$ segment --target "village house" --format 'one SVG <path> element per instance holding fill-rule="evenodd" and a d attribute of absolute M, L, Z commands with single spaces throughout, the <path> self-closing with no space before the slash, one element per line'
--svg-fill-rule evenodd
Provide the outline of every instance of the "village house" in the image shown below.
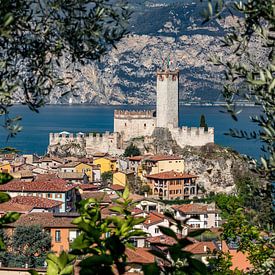
<path fill-rule="evenodd" d="M 0 186 L 0 191 L 8 193 L 11 197 L 22 196 L 33 196 L 55 200 L 61 202 L 60 208 L 60 212 L 71 211 L 75 206 L 76 195 L 75 194 L 75 184 L 67 184 L 64 180 L 56 178 L 49 178 L 45 177 L 44 179 L 37 179 L 32 182 L 26 182 L 18 180 L 13 180 L 7 183 Z"/>
<path fill-rule="evenodd" d="M 7 161 L 3 161 L 5 162 L 0 163 L 0 172 L 3 173 L 11 173 L 11 164 Z"/>
<path fill-rule="evenodd" d="M 101 157 L 94 159 L 93 164 L 99 166 L 101 173 L 102 175 L 102 173 L 110 171 L 115 172 L 117 169 L 117 159 L 112 157 Z"/>
<path fill-rule="evenodd" d="M 185 172 L 184 171 L 184 161 L 182 157 L 173 155 L 156 155 L 154 156 L 146 157 L 142 162 L 145 175 L 157 174 L 163 172 L 173 171 L 181 173 Z"/>
<path fill-rule="evenodd" d="M 183 220 L 187 219 L 186 224 L 190 226 L 192 228 L 216 228 L 220 226 L 222 221 L 220 214 L 220 210 L 216 208 L 215 204 L 214 203 L 210 204 L 206 204 L 192 203 L 193 204 L 188 204 L 176 205 L 172 206 L 173 211 L 174 209 L 175 217 L 176 219 Z"/>
<path fill-rule="evenodd" d="M 163 172 L 155 174 L 151 174 L 146 176 L 149 185 L 151 190 L 152 197 L 159 198 L 164 200 L 185 199 L 189 199 L 197 195 L 198 189 L 196 182 L 197 176 L 180 172 L 172 171 L 166 171 L 168 172 Z"/>
<path fill-rule="evenodd" d="M 129 172 L 123 171 L 118 171 L 113 174 L 113 184 L 116 185 L 120 185 L 124 187 L 132 183 L 133 185 L 135 181 L 136 180 L 134 172 L 130 171 Z"/>
<path fill-rule="evenodd" d="M 76 213 L 49 213 L 43 212 L 45 213 L 32 213 L 21 215 L 19 219 L 15 222 L 6 226 L 9 234 L 12 234 L 14 229 L 19 226 L 26 226 L 39 225 L 45 230 L 49 232 L 51 236 L 51 250 L 56 253 L 59 253 L 63 251 L 69 251 L 69 247 L 71 242 L 78 236 L 79 232 L 76 225 L 73 225 L 71 222 L 80 215 Z"/>

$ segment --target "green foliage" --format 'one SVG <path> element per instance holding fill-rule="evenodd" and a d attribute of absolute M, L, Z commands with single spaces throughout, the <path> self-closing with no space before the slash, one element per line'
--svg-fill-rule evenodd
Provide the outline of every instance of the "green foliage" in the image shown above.
<path fill-rule="evenodd" d="M 223 239 L 229 242 L 235 242 L 238 246 L 238 250 L 244 252 L 248 253 L 248 258 L 254 269 L 251 274 L 273 274 L 274 269 L 275 267 L 272 258 L 274 251 L 274 237 L 266 235 L 265 236 L 261 234 L 261 230 L 256 226 L 252 225 L 247 221 L 246 217 L 242 208 L 236 210 L 235 214 L 228 217 L 227 221 L 224 226 L 224 229 L 222 235 Z"/>
<path fill-rule="evenodd" d="M 204 128 L 204 131 L 208 131 L 208 126 L 205 119 L 205 116 L 202 114 L 200 118 L 200 127 Z"/>
<path fill-rule="evenodd" d="M 209 273 L 215 275 L 221 275 L 219 274 L 228 275 L 234 275 L 245 274 L 242 272 L 237 270 L 233 271 L 229 268 L 232 266 L 232 260 L 231 262 L 232 256 L 228 253 L 224 253 L 220 251 L 215 250 L 208 258 L 208 263 L 209 261 L 208 267 Z"/>
<path fill-rule="evenodd" d="M 56 87 L 61 88 L 64 95 L 77 89 L 77 84 L 73 80 L 72 71 L 77 70 L 77 62 L 86 64 L 93 60 L 97 59 L 113 46 L 126 32 L 127 24 L 130 14 L 126 0 L 117 1 L 99 0 L 86 1 L 62 0 L 41 1 L 37 0 L 6 0 L 0 2 L 0 105 L 0 114 L 5 116 L 5 127 L 9 132 L 9 136 L 14 137 L 23 128 L 17 123 L 21 120 L 20 116 L 12 118 L 8 117 L 10 107 L 13 105 L 13 100 L 16 93 L 21 93 L 24 102 L 31 110 L 36 111 L 44 104 L 52 90 Z"/>
<path fill-rule="evenodd" d="M 230 129 L 229 133 L 232 137 L 258 140 L 262 142 L 264 155 L 259 163 L 255 160 L 251 160 L 254 170 L 271 181 L 275 179 L 275 148 L 274 144 L 275 130 L 275 111 L 274 102 L 275 80 L 274 76 L 275 72 L 275 47 L 274 30 L 275 26 L 274 13 L 274 0 L 269 0 L 263 1 L 259 0 L 239 1 L 208 0 L 208 6 L 204 12 L 206 21 L 222 16 L 224 12 L 230 11 L 232 13 L 237 12 L 243 16 L 231 28 L 229 33 L 224 37 L 223 46 L 230 48 L 235 54 L 235 60 L 226 62 L 221 59 L 213 58 L 212 60 L 215 65 L 223 67 L 225 71 L 225 83 L 223 94 L 227 104 L 227 110 L 231 115 L 234 120 L 238 120 L 237 115 L 241 110 L 237 110 L 234 101 L 237 97 L 254 101 L 257 105 L 261 106 L 262 112 L 261 116 L 252 116 L 251 121 L 260 127 L 260 131 L 256 132 L 248 132 L 241 130 Z M 259 43 L 256 47 L 265 49 L 261 51 L 261 58 L 255 58 L 251 41 L 256 41 Z M 271 186 L 267 187 L 270 196 Z M 270 197 L 265 198 L 270 201 Z"/>
<path fill-rule="evenodd" d="M 49 253 L 47 256 L 46 263 L 47 261 L 47 275 L 68 275 L 73 274 L 74 265 L 75 259 L 76 258 L 74 255 L 68 254 L 63 251 L 62 251 L 59 256 L 56 255 L 52 253 Z"/>
<path fill-rule="evenodd" d="M 138 147 L 136 146 L 132 143 L 125 149 L 123 156 L 126 157 L 138 156 L 142 154 L 141 153 Z"/>
<path fill-rule="evenodd" d="M 130 206 L 132 201 L 129 197 L 129 192 L 128 188 L 125 188 L 124 192 L 116 203 L 117 205 L 109 209 L 116 215 L 106 216 L 108 217 L 103 218 L 101 212 L 101 208 L 97 201 L 93 199 L 88 199 L 80 202 L 79 207 L 80 217 L 76 218 L 73 222 L 81 230 L 81 234 L 75 239 L 71 246 L 71 254 L 83 257 L 79 265 L 81 268 L 80 274 L 113 274 L 113 266 L 115 266 L 119 274 L 123 274 L 125 271 L 126 261 L 125 248 L 130 245 L 129 239 L 134 236 L 143 236 L 145 233 L 141 230 L 133 227 L 141 223 L 146 219 L 142 218 L 137 218 L 131 215 Z"/>
<path fill-rule="evenodd" d="M 0 173 L 0 184 L 4 184 L 8 182 L 14 178 L 9 174 L 7 173 Z M 1 204 L 1 200 L 0 202 Z"/>
<path fill-rule="evenodd" d="M 30 267 L 43 267 L 47 254 L 50 250 L 51 246 L 51 238 L 49 233 L 43 230 L 41 226 L 18 226 L 14 231 L 13 235 L 9 239 L 8 243 L 9 249 L 7 253 L 9 254 L 8 266 L 15 267 L 23 267 L 26 263 Z"/>
<path fill-rule="evenodd" d="M 103 183 L 107 183 L 112 182 L 113 178 L 113 172 L 111 171 L 106 171 L 108 172 L 104 172 L 101 174 L 101 178 Z"/>
<path fill-rule="evenodd" d="M 161 233 L 174 239 L 175 243 L 171 245 L 162 242 L 154 244 L 162 248 L 161 250 L 151 249 L 150 252 L 161 260 L 153 264 L 144 267 L 144 275 L 155 274 L 192 274 L 202 275 L 208 273 L 205 264 L 193 257 L 193 254 L 184 250 L 185 247 L 192 243 L 187 237 L 194 237 L 203 233 L 205 229 L 195 231 L 190 233 L 186 236 L 182 238 L 181 234 L 177 235 L 173 230 L 167 227 L 159 226 Z M 178 232 L 182 232 L 183 228 L 181 221 L 176 220 L 172 214 L 168 212 L 169 213 L 165 213 L 166 217 L 174 221 L 177 226 Z"/>
<path fill-rule="evenodd" d="M 7 213 L 0 218 L 0 230 L 2 230 L 3 226 L 6 224 L 8 224 L 16 221 L 20 216 L 20 214 L 15 212 L 11 212 Z M 8 182 L 13 179 L 13 177 L 7 173 L 0 173 L 0 184 L 3 184 Z M 8 194 L 1 192 L 0 193 L 0 204 L 6 202 L 10 200 L 10 196 Z M 5 244 L 2 238 L 2 235 L 0 235 L 0 251 L 4 250 L 5 248 Z M 7 257 L 5 255 L 5 261 Z"/>

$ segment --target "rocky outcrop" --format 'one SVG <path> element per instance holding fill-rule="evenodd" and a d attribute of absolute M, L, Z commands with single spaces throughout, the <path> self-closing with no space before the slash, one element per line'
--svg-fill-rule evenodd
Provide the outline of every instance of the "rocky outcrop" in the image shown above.
<path fill-rule="evenodd" d="M 73 142 L 69 142 L 66 144 L 61 145 L 59 144 L 53 145 L 49 145 L 48 148 L 48 154 L 57 156 L 62 157 L 67 157 L 71 156 L 82 157 L 86 156 L 86 145 L 83 139 L 83 142 L 79 143 Z"/>
<path fill-rule="evenodd" d="M 175 154 L 182 155 L 185 162 L 185 171 L 188 173 L 194 174 L 198 176 L 197 182 L 201 189 L 207 193 L 214 192 L 220 192 L 231 193 L 235 191 L 235 179 L 241 176 L 250 173 L 247 162 L 237 153 L 228 148 L 225 148 L 211 143 L 201 147 L 191 147 L 187 146 L 183 148 L 179 147 L 172 138 L 171 135 L 167 129 L 160 128 L 156 128 L 150 140 L 146 139 L 140 140 L 132 140 L 134 144 L 140 148 L 143 153 L 162 154 Z"/>

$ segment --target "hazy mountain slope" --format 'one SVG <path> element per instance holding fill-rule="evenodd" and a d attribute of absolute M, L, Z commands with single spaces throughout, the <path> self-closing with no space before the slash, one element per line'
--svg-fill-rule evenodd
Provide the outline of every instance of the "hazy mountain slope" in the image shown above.
<path fill-rule="evenodd" d="M 221 88 L 221 73 L 207 61 L 210 55 L 227 55 L 224 48 L 219 47 L 221 37 L 224 33 L 224 27 L 229 23 L 230 17 L 220 22 L 214 22 L 207 26 L 201 25 L 202 20 L 200 15 L 201 7 L 191 1 L 137 1 L 129 1 L 134 11 L 129 26 L 130 34 L 117 44 L 117 48 L 103 56 L 100 63 L 94 63 L 85 67 L 77 65 L 80 72 L 74 71 L 74 81 L 78 81 L 79 89 L 73 94 L 69 94 L 61 98 L 58 90 L 51 94 L 49 103 L 67 103 L 71 97 L 74 103 L 79 103 L 83 102 L 97 104 L 149 104 L 154 103 L 156 81 L 155 76 L 156 70 L 162 67 L 163 61 L 168 55 L 173 62 L 172 67 L 177 67 L 181 70 L 180 87 L 180 96 L 181 100 L 197 101 L 201 100 L 212 101 L 217 99 Z"/>

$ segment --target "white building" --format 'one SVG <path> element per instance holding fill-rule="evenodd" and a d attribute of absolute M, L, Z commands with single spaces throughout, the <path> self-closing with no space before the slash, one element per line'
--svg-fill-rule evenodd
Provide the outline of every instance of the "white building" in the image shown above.
<path fill-rule="evenodd" d="M 179 220 L 184 220 L 188 219 L 186 222 L 187 226 L 188 225 L 192 228 L 216 228 L 220 226 L 222 220 L 220 214 L 220 210 L 216 208 L 215 204 L 214 203 L 210 204 L 206 204 L 192 203 L 194 204 L 189 204 L 175 205 L 171 208 L 174 210 L 175 214 L 175 218 Z"/>

